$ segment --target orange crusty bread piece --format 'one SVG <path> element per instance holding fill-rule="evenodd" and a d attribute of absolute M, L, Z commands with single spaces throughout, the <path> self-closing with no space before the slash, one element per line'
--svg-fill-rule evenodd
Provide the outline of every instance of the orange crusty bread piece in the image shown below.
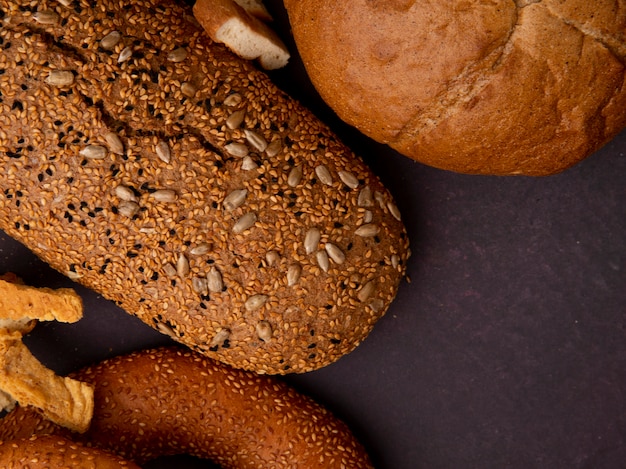
<path fill-rule="evenodd" d="M 345 120 L 367 135 L 425 164 L 462 173 L 546 175 L 564 170 L 597 150 L 626 127 L 626 3 L 622 0 L 568 0 L 467 2 L 463 1 L 419 2 L 408 0 L 357 0 L 346 2 L 323 0 L 285 0 L 296 44 L 311 79 L 325 101 Z"/>
<path fill-rule="evenodd" d="M 84 432 L 90 424 L 93 411 L 93 390 L 90 385 L 67 377 L 58 376 L 54 372 L 43 365 L 37 358 L 33 356 L 23 342 L 21 332 L 0 334 L 0 392 L 5 393 L 22 405 L 30 405 L 34 407 L 46 417 L 62 426 L 78 432 Z"/>
<path fill-rule="evenodd" d="M 17 331 L 27 335 L 35 326 L 38 320 L 26 317 L 18 318 L 8 318 L 8 313 L 4 312 L 4 314 L 0 308 L 0 333 L 7 332 L 13 332 Z M 0 275 L 0 281 L 14 284 L 23 285 L 22 279 L 12 272 L 7 272 Z M 0 408 L 4 407 L 0 402 Z"/>
<path fill-rule="evenodd" d="M 50 420 L 74 431 L 82 432 L 86 430 L 90 422 L 93 411 L 93 389 L 88 385 L 70 378 L 58 376 L 33 356 L 22 341 L 22 336 L 30 331 L 39 320 L 50 321 L 75 322 L 82 318 L 83 310 L 81 297 L 73 290 L 66 288 L 56 289 L 31 287 L 23 284 L 17 276 L 9 273 L 0 276 L 0 409 L 11 410 L 16 402 L 33 406 Z"/>
<path fill-rule="evenodd" d="M 0 440 L 10 441 L 35 435 L 55 434 L 109 451 L 140 464 L 160 456 L 171 454 L 187 454 L 212 460 L 225 469 L 271 468 L 371 469 L 372 465 L 366 451 L 354 436 L 347 425 L 317 403 L 275 378 L 232 369 L 191 351 L 172 347 L 137 352 L 113 358 L 79 372 L 76 377 L 95 386 L 95 411 L 90 429 L 82 435 L 73 435 L 45 420 L 31 409 L 19 407 L 0 421 Z"/>
<path fill-rule="evenodd" d="M 75 322 L 82 318 L 83 312 L 82 298 L 71 288 L 65 288 L 53 289 L 45 287 L 34 287 L 6 281 L 0 278 L 0 318 L 12 320 L 33 319 L 71 323 Z"/>
<path fill-rule="evenodd" d="M 393 300 L 406 268 L 408 240 L 395 200 L 376 176 L 324 124 L 274 86 L 267 75 L 212 41 L 193 18 L 191 9 L 168 0 L 141 0 L 130 2 L 77 0 L 70 7 L 56 1 L 0 0 L 3 22 L 0 32 L 0 90 L 0 227 L 62 273 L 103 295 L 140 319 L 193 349 L 232 365 L 262 373 L 305 372 L 329 364 L 352 350 L 365 338 Z"/>

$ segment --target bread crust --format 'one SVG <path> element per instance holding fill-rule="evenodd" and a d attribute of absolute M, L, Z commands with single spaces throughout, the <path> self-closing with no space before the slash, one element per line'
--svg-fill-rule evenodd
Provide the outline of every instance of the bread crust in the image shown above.
<path fill-rule="evenodd" d="M 240 469 L 267 467 L 278 468 L 371 469 L 372 465 L 364 448 L 355 438 L 348 426 L 320 405 L 275 378 L 229 368 L 192 352 L 170 347 L 141 351 L 107 360 L 77 373 L 76 378 L 92 384 L 95 389 L 95 408 L 91 428 L 83 435 L 72 434 L 43 419 L 30 409 L 19 407 L 3 419 L 0 428 L 0 440 L 9 441 L 34 435 L 56 434 L 116 454 L 140 464 L 163 455 L 186 454 L 212 460 L 225 468 Z"/>
<path fill-rule="evenodd" d="M 359 0 L 342 5 L 330 2 L 286 0 L 286 5 L 298 49 L 313 83 L 327 103 L 346 121 L 376 140 L 388 144 L 401 153 L 432 166 L 464 173 L 546 175 L 562 171 L 594 152 L 626 126 L 626 53 L 624 4 L 606 1 L 597 2 L 571 1 L 514 2 L 502 0 L 488 3 L 446 2 L 436 4 L 405 1 Z"/>
<path fill-rule="evenodd" d="M 93 410 L 93 389 L 88 384 L 66 377 L 57 376 L 54 371 L 44 366 L 28 349 L 22 342 L 22 335 L 19 331 L 11 334 L 6 333 L 0 334 L 0 391 L 4 392 L 23 405 L 32 405 L 48 419 L 74 431 L 83 432 L 88 428 Z"/>
<path fill-rule="evenodd" d="M 71 441 L 59 436 L 46 435 L 10 441 L 0 441 L 0 466 L 6 469 L 48 469 L 52 468 L 75 469 L 141 469 L 138 465 L 98 449 L 88 447 Z"/>
<path fill-rule="evenodd" d="M 82 318 L 83 312 L 82 298 L 72 289 L 68 288 L 52 289 L 44 287 L 34 287 L 0 278 L 0 318 L 12 320 L 35 319 L 44 321 L 75 322 Z"/>
<path fill-rule="evenodd" d="M 263 373 L 305 372 L 329 364 L 355 348 L 365 338 L 394 298 L 406 267 L 408 240 L 396 203 L 377 177 L 307 110 L 276 88 L 265 74 L 209 39 L 192 17 L 190 9 L 167 0 L 143 0 L 128 4 L 107 0 L 95 4 L 82 0 L 71 7 L 45 0 L 34 7 L 27 1 L 0 0 L 5 22 L 0 30 L 0 83 L 3 95 L 0 110 L 0 228 L 23 243 L 57 270 L 97 292 L 175 340 L 231 365 Z"/>
<path fill-rule="evenodd" d="M 74 431 L 85 431 L 89 425 L 93 409 L 93 390 L 86 384 L 67 378 L 60 377 L 41 363 L 30 351 L 22 341 L 22 337 L 33 329 L 38 321 L 48 321 L 75 322 L 81 319 L 83 314 L 82 298 L 73 290 L 66 288 L 56 289 L 40 288 L 24 285 L 21 279 L 13 273 L 0 274 L 0 411 L 13 409 L 16 403 L 34 406 L 47 418 Z"/>

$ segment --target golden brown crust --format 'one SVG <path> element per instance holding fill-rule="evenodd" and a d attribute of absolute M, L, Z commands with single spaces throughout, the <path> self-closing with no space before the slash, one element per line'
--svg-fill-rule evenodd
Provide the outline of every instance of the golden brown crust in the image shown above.
<path fill-rule="evenodd" d="M 514 2 L 502 0 L 463 7 L 462 2 L 423 3 L 399 0 L 359 0 L 339 5 L 334 2 L 285 0 L 297 45 L 312 81 L 323 97 L 340 117 L 374 139 L 387 144 L 402 153 L 429 165 L 465 173 L 546 175 L 561 171 L 594 152 L 626 126 L 626 47 L 623 2 L 548 1 L 536 2 Z"/>
<path fill-rule="evenodd" d="M 85 431 L 90 423 L 93 410 L 93 391 L 90 386 L 70 378 L 58 376 L 36 359 L 22 341 L 22 336 L 31 331 L 39 320 L 56 320 L 64 322 L 75 322 L 82 318 L 82 299 L 74 290 L 65 288 L 56 290 L 27 286 L 14 274 L 8 273 L 0 276 L 0 410 L 11 410 L 18 401 L 22 405 L 34 405 L 44 416 L 58 424 L 79 432 Z"/>
<path fill-rule="evenodd" d="M 255 468 L 264 467 L 287 468 L 372 468 L 368 456 L 346 425 L 321 406 L 274 378 L 231 369 L 194 353 L 175 348 L 161 348 L 112 359 L 78 373 L 78 378 L 94 384 L 96 405 L 92 425 L 87 433 L 73 438 L 141 463 L 161 455 L 184 453 L 213 460 L 225 468 Z M 19 408 L 4 418 L 0 427 L 0 439 L 11 440 L 37 434 L 68 433 L 44 421 L 28 409 Z"/>
<path fill-rule="evenodd" d="M 33 319 L 45 321 L 57 321 L 70 323 L 75 322 L 82 318 L 83 312 L 82 298 L 72 289 L 68 288 L 52 289 L 44 287 L 34 287 L 0 279 L 0 318 L 12 320 Z"/>
<path fill-rule="evenodd" d="M 408 240 L 394 200 L 373 173 L 309 112 L 278 90 L 264 74 L 211 41 L 191 17 L 191 10 L 166 0 L 75 2 L 68 6 L 53 0 L 37 2 L 0 0 L 5 22 L 0 30 L 0 83 L 3 95 L 0 110 L 0 228 L 23 243 L 62 273 L 95 290 L 154 327 L 193 348 L 232 365 L 264 373 L 304 372 L 329 364 L 353 349 L 365 338 L 395 296 L 408 256 Z"/>
<path fill-rule="evenodd" d="M 31 405 L 38 409 L 44 416 L 60 425 L 78 432 L 84 432 L 89 426 L 93 411 L 93 388 L 88 384 L 71 378 L 58 376 L 51 370 L 42 365 L 30 352 L 22 341 L 22 336 L 20 332 L 0 334 L 0 389 L 22 405 Z"/>
<path fill-rule="evenodd" d="M 45 436 L 34 436 L 30 438 L 10 441 L 0 441 L 0 467 L 7 469 L 88 469 L 139 469 L 138 465 L 98 449 L 87 447 L 58 436 L 47 435 Z"/>
<path fill-rule="evenodd" d="M 7 318 L 8 315 L 0 310 L 0 334 L 7 332 L 11 333 L 16 331 L 22 334 L 27 334 L 33 330 L 37 323 L 36 319 L 26 317 L 14 318 Z M 19 285 L 23 285 L 22 279 L 12 272 L 7 272 L 0 275 L 0 281 Z M 0 401 L 0 408 L 6 407 Z"/>

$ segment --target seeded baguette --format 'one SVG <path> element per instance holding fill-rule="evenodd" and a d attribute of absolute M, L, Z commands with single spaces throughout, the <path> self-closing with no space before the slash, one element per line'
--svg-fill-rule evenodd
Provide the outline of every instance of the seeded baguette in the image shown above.
<path fill-rule="evenodd" d="M 226 469 L 278 468 L 303 469 L 372 469 L 370 459 L 347 425 L 318 403 L 271 376 L 263 376 L 225 366 L 190 351 L 173 346 L 137 352 L 113 358 L 79 372 L 75 377 L 93 384 L 95 391 L 95 408 L 91 428 L 84 434 L 74 434 L 45 420 L 30 408 L 18 407 L 0 421 L 0 440 L 12 441 L 39 435 L 56 435 L 104 450 L 141 464 L 163 455 L 186 454 L 214 461 Z"/>
<path fill-rule="evenodd" d="M 307 110 L 276 88 L 265 74 L 210 40 L 185 6 L 166 0 L 126 2 L 48 1 L 0 0 L 0 229 L 21 242 L 57 270 L 106 297 L 146 323 L 195 350 L 239 368 L 274 374 L 310 371 L 329 364 L 355 348 L 366 337 L 394 298 L 408 258 L 408 240 L 394 200 L 375 175 Z"/>

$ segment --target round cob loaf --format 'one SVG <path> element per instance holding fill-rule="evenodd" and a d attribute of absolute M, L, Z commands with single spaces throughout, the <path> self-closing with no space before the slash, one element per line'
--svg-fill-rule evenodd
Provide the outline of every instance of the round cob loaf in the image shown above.
<path fill-rule="evenodd" d="M 297 46 L 313 85 L 339 116 L 368 136 L 416 160 L 441 169 L 470 174 L 543 176 L 561 172 L 597 151 L 626 127 L 626 17 L 623 0 L 519 0 L 422 2 L 403 0 L 355 0 L 347 3 L 330 0 L 284 0 Z"/>
<path fill-rule="evenodd" d="M 405 270 L 409 244 L 396 205 L 377 177 L 310 113 L 275 87 L 267 76 L 209 39 L 186 7 L 166 0 L 142 0 L 130 3 L 78 0 L 0 0 L 0 228 L 24 244 L 56 269 L 106 297 L 150 325 L 198 351 L 239 368 L 275 374 L 316 370 L 357 347 L 389 306 Z"/>

